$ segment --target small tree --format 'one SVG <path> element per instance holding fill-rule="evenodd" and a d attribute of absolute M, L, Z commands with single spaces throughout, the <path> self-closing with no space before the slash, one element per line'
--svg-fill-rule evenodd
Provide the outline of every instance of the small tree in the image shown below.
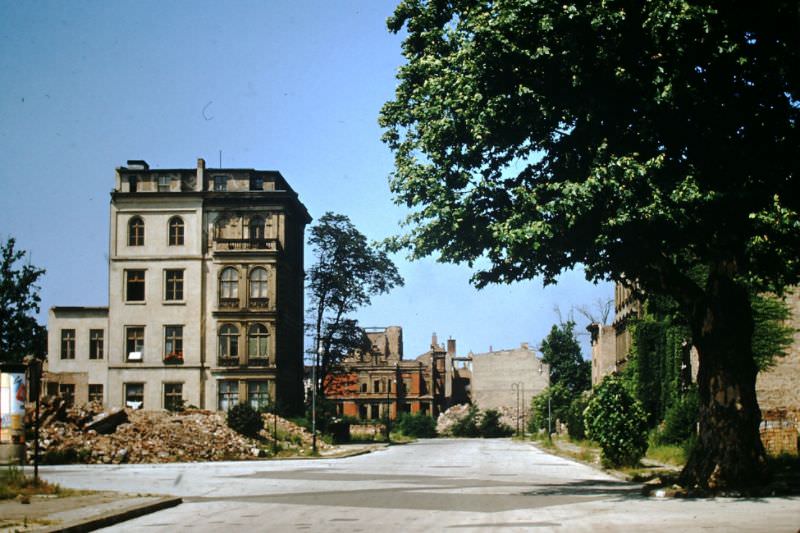
<path fill-rule="evenodd" d="M 432 417 L 424 414 L 411 414 L 405 413 L 400 418 L 398 422 L 398 427 L 401 432 L 408 436 L 420 438 L 432 438 L 437 436 L 436 423 Z"/>
<path fill-rule="evenodd" d="M 26 355 L 42 356 L 46 351 L 46 333 L 43 327 L 39 326 L 32 315 L 39 312 L 40 299 L 36 282 L 46 272 L 27 263 L 17 268 L 16 263 L 23 260 L 26 254 L 24 251 L 15 251 L 15 240 L 10 238 L 0 249 L 2 260 L 0 267 L 0 361 L 11 362 L 21 362 Z"/>
<path fill-rule="evenodd" d="M 597 442 L 601 446 L 603 459 L 614 466 L 635 465 L 644 454 L 647 448 L 647 429 L 646 416 L 640 404 L 624 386 L 617 376 L 607 376 L 598 387 L 594 390 L 584 414 L 586 431 L 589 438 Z"/>
<path fill-rule="evenodd" d="M 569 320 L 558 325 L 553 325 L 550 332 L 541 345 L 542 361 L 550 366 L 550 385 L 560 384 L 573 394 L 591 388 L 591 365 L 589 361 L 585 361 L 581 354 L 581 349 L 574 332 L 575 321 Z"/>
<path fill-rule="evenodd" d="M 500 417 L 500 413 L 494 409 L 487 409 L 482 415 L 478 428 L 481 436 L 485 438 L 494 438 L 507 437 L 513 434 L 513 429 L 509 426 L 501 422 Z"/>
<path fill-rule="evenodd" d="M 227 420 L 228 426 L 237 432 L 245 436 L 252 438 L 256 438 L 263 427 L 263 419 L 260 413 L 254 409 L 247 403 L 239 403 L 231 408 L 227 414 Z"/>
<path fill-rule="evenodd" d="M 393 288 L 404 283 L 394 264 L 385 252 L 368 243 L 366 238 L 351 222 L 347 216 L 326 212 L 311 230 L 308 243 L 313 249 L 314 261 L 307 274 L 310 301 L 309 312 L 312 316 L 312 321 L 308 326 L 315 338 L 314 360 L 318 370 L 316 387 L 323 383 L 330 369 L 344 357 L 357 350 L 370 351 L 371 344 L 355 319 L 347 315 L 362 307 L 369 305 L 373 296 L 389 292 Z M 317 347 L 322 349 L 321 360 L 317 352 Z"/>

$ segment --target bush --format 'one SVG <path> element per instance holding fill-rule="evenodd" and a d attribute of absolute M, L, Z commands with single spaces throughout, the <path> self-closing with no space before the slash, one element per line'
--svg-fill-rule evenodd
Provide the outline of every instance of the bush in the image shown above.
<path fill-rule="evenodd" d="M 614 466 L 636 465 L 647 449 L 647 422 L 645 413 L 640 404 L 623 385 L 617 376 L 608 376 L 594 391 L 588 403 L 584 416 L 587 436 L 600 445 L 604 461 Z"/>
<path fill-rule="evenodd" d="M 492 438 L 507 437 L 513 435 L 513 429 L 500 421 L 500 414 L 497 410 L 489 409 L 483 413 L 478 428 L 481 436 L 485 438 Z"/>
<path fill-rule="evenodd" d="M 436 437 L 436 423 L 432 417 L 424 414 L 408 414 L 406 413 L 401 415 L 397 425 L 399 429 L 404 435 L 419 438 L 431 438 Z"/>
<path fill-rule="evenodd" d="M 566 415 L 566 422 L 570 438 L 574 440 L 583 440 L 586 438 L 584 417 L 584 411 L 588 405 L 589 397 L 588 393 L 583 393 L 574 399 L 570 405 Z"/>
<path fill-rule="evenodd" d="M 655 440 L 657 444 L 682 444 L 688 440 L 696 434 L 696 428 L 698 420 L 699 400 L 696 390 L 692 389 L 674 403 L 666 412 L 664 420 L 662 424 L 658 429 L 655 435 Z"/>
<path fill-rule="evenodd" d="M 256 438 L 263 427 L 263 420 L 260 414 L 248 404 L 244 403 L 239 403 L 230 409 L 227 414 L 227 420 L 228 426 L 237 432 L 247 437 Z"/>
<path fill-rule="evenodd" d="M 563 422 L 567 420 L 567 412 L 574 396 L 564 385 L 556 384 L 545 389 L 531 400 L 531 417 L 528 424 L 528 430 L 532 433 L 548 429 L 548 398 L 550 401 L 550 410 L 551 430 L 556 431 L 556 421 L 559 420 Z"/>
<path fill-rule="evenodd" d="M 453 436 L 458 437 L 478 437 L 481 435 L 478 425 L 479 409 L 474 406 L 470 406 L 467 415 L 457 420 L 453 425 L 451 431 Z"/>

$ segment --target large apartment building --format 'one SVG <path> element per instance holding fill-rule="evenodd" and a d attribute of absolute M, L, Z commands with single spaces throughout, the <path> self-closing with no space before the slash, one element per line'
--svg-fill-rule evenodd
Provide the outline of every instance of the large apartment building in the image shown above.
<path fill-rule="evenodd" d="M 111 407 L 172 408 L 181 404 L 223 410 L 243 400 L 256 406 L 277 405 L 287 411 L 302 410 L 303 336 L 303 259 L 304 227 L 311 221 L 306 208 L 279 172 L 248 169 L 207 169 L 202 158 L 194 169 L 150 169 L 145 161 L 131 161 L 116 170 L 116 183 L 111 195 L 109 258 L 109 307 L 53 307 L 49 315 L 47 392 L 71 396 L 78 403 L 96 399 Z"/>

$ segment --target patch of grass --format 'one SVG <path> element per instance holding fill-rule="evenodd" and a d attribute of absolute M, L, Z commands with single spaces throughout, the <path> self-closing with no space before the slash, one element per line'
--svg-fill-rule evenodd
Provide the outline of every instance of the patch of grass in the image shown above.
<path fill-rule="evenodd" d="M 645 457 L 654 461 L 666 464 L 678 466 L 682 466 L 686 463 L 687 455 L 685 446 L 673 444 L 663 444 L 659 445 L 653 445 L 649 446 Z"/>
<path fill-rule="evenodd" d="M 5 499 L 11 499 L 18 496 L 27 497 L 35 495 L 53 495 L 61 497 L 74 495 L 79 492 L 71 489 L 63 489 L 56 484 L 50 483 L 41 479 L 36 484 L 32 477 L 24 475 L 23 471 L 19 467 L 13 466 L 9 466 L 4 469 L 0 469 L 0 500 Z"/>

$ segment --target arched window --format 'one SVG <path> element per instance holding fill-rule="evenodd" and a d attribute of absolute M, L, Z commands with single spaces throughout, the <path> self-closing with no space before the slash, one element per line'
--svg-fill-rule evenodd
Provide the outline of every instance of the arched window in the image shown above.
<path fill-rule="evenodd" d="M 173 216 L 169 221 L 169 245 L 173 246 L 184 245 L 184 223 L 181 217 L 177 216 Z"/>
<path fill-rule="evenodd" d="M 220 366 L 224 366 L 231 363 L 231 360 L 238 359 L 238 328 L 231 324 L 224 324 L 219 331 L 219 350 Z"/>
<path fill-rule="evenodd" d="M 128 221 L 128 246 L 144 246 L 144 223 L 141 217 L 135 216 Z"/>
<path fill-rule="evenodd" d="M 225 306 L 229 304 L 234 305 L 238 305 L 238 271 L 232 267 L 228 267 L 223 270 L 220 277 L 220 291 L 219 295 L 220 299 L 220 305 Z"/>
<path fill-rule="evenodd" d="M 248 334 L 248 357 L 252 365 L 258 363 L 253 359 L 266 359 L 268 356 L 268 340 L 269 336 L 267 327 L 262 324 L 253 324 L 249 327 Z M 262 364 L 266 364 L 265 360 Z"/>
<path fill-rule="evenodd" d="M 268 276 L 267 271 L 263 268 L 254 268 L 249 275 L 249 298 L 251 306 L 266 306 L 267 300 L 267 280 Z"/>
<path fill-rule="evenodd" d="M 249 238 L 251 241 L 264 239 L 264 219 L 259 216 L 255 216 L 249 219 Z"/>

